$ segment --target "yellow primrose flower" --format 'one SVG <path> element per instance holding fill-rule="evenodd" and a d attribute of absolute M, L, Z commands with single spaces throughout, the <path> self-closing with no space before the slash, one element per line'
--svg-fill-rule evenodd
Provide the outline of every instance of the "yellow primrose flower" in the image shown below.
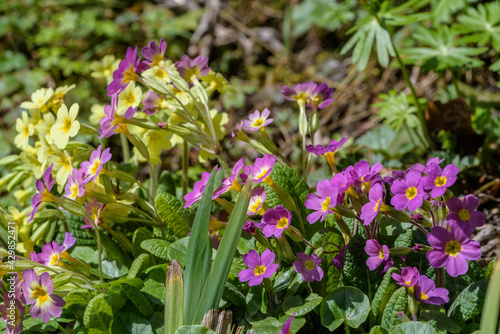
<path fill-rule="evenodd" d="M 52 109 L 53 112 L 57 113 L 58 109 L 59 109 L 63 102 L 64 97 L 68 92 L 76 87 L 74 83 L 73 85 L 69 86 L 67 85 L 60 87 L 56 88 L 56 89 L 53 95 L 50 99 L 47 104 L 47 107 Z"/>
<path fill-rule="evenodd" d="M 21 108 L 31 110 L 38 110 L 43 113 L 48 111 L 46 103 L 47 103 L 52 96 L 54 92 L 52 88 L 44 89 L 46 88 L 41 88 L 37 90 L 31 95 L 32 102 L 24 102 L 20 104 Z"/>
<path fill-rule="evenodd" d="M 223 94 L 230 91 L 234 91 L 234 89 L 224 77 L 224 76 L 219 73 L 213 72 L 215 71 L 211 71 L 205 76 L 201 77 L 200 80 L 209 84 L 208 90 L 210 94 L 217 90 L 219 93 Z"/>
<path fill-rule="evenodd" d="M 90 120 L 91 124 L 98 125 L 100 124 L 101 119 L 105 117 L 104 106 L 105 105 L 96 104 L 92 106 L 91 105 L 90 111 L 91 109 L 91 115 L 89 118 L 89 122 Z"/>
<path fill-rule="evenodd" d="M 228 122 L 229 121 L 228 114 L 223 112 L 219 113 L 217 109 L 212 109 L 211 108 L 210 113 L 216 134 L 216 136 L 218 140 L 222 140 L 225 136 L 227 133 L 225 126 Z M 206 133 L 210 133 L 208 128 L 203 122 L 202 124 L 202 128 Z"/>
<path fill-rule="evenodd" d="M 29 137 L 34 134 L 34 129 L 33 125 L 29 121 L 28 116 L 26 111 L 22 111 L 22 117 L 16 120 L 16 129 L 18 133 L 14 140 L 15 145 L 20 149 L 24 149 L 28 146 L 29 142 Z"/>
<path fill-rule="evenodd" d="M 65 104 L 62 104 L 57 113 L 57 120 L 51 128 L 51 136 L 54 142 L 59 149 L 64 149 L 68 142 L 70 137 L 74 137 L 78 132 L 80 128 L 80 123 L 76 119 L 78 113 L 79 107 L 76 103 L 71 106 L 69 112 Z"/>
<path fill-rule="evenodd" d="M 130 133 L 141 138 L 144 136 L 144 135 L 148 130 L 142 127 L 137 126 L 135 125 L 129 124 L 127 128 L 129 132 Z M 142 112 L 137 112 L 134 114 L 134 118 L 141 119 L 146 119 L 147 117 L 147 115 Z"/>
<path fill-rule="evenodd" d="M 45 136 L 41 136 L 36 151 L 36 156 L 38 160 L 42 165 L 42 167 L 45 167 L 48 157 L 54 154 L 54 152 L 52 149 L 52 145 L 48 143 Z"/>
<path fill-rule="evenodd" d="M 62 189 L 67 181 L 69 176 L 71 173 L 73 168 L 71 158 L 66 150 L 63 152 L 54 147 L 55 154 L 51 156 L 46 160 L 49 165 L 53 163 L 54 165 L 52 170 L 57 171 L 56 178 L 56 182 L 58 186 L 58 190 L 62 193 Z"/>
<path fill-rule="evenodd" d="M 108 84 L 113 80 L 112 76 L 114 71 L 119 67 L 120 59 L 116 59 L 114 55 L 105 55 L 101 61 L 95 61 L 90 64 L 90 68 L 92 71 L 91 75 L 93 78 L 100 79 L 105 78 Z"/>
<path fill-rule="evenodd" d="M 141 103 L 142 91 L 140 87 L 136 87 L 134 82 L 131 82 L 125 89 L 122 93 L 119 94 L 118 98 L 117 113 L 122 116 L 123 116 L 126 111 L 129 107 L 135 108 Z"/>
<path fill-rule="evenodd" d="M 47 113 L 43 115 L 43 119 L 39 121 L 37 125 L 35 125 L 35 129 L 37 132 L 40 139 L 43 138 L 49 143 L 53 142 L 52 141 L 51 135 L 51 131 L 50 131 L 52 127 L 55 122 L 55 116 L 51 113 Z"/>
<path fill-rule="evenodd" d="M 142 77 L 143 77 L 152 81 L 155 81 L 159 83 L 164 85 L 166 84 L 168 88 L 168 89 L 172 90 L 172 86 L 170 84 L 171 80 L 166 70 L 158 66 L 156 66 L 147 70 L 142 73 Z"/>
<path fill-rule="evenodd" d="M 168 138 L 168 133 L 163 130 L 150 130 L 146 132 L 144 137 L 150 155 L 151 163 L 159 163 L 161 154 L 163 149 L 169 149 L 173 146 Z"/>

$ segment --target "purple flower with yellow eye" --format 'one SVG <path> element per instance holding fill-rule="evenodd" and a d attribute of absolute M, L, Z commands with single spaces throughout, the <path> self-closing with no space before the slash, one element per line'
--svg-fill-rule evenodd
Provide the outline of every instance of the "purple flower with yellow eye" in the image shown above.
<path fill-rule="evenodd" d="M 158 93 L 152 91 L 148 91 L 146 94 L 146 98 L 142 101 L 142 105 L 143 103 L 144 107 L 142 111 L 148 116 L 155 114 L 161 110 L 162 109 L 162 104 L 167 101 Z"/>
<path fill-rule="evenodd" d="M 349 171 L 348 172 L 347 170 L 340 173 L 335 174 L 330 181 L 330 183 L 332 187 L 337 189 L 339 194 L 343 194 L 344 193 L 349 189 L 353 182 Z"/>
<path fill-rule="evenodd" d="M 167 43 L 162 38 L 159 45 L 154 41 L 149 42 L 148 45 L 142 48 L 141 53 L 145 60 L 140 63 L 138 67 L 138 73 L 142 72 L 148 69 L 159 65 L 159 63 L 165 59 L 164 56 L 167 47 Z"/>
<path fill-rule="evenodd" d="M 86 203 L 85 209 L 90 218 L 86 217 L 83 218 L 85 225 L 83 225 L 79 228 L 86 229 L 95 229 L 95 226 L 99 226 L 99 224 L 103 221 L 100 217 L 101 212 L 102 210 L 105 206 L 106 205 L 102 203 L 98 203 L 97 199 L 95 198 L 94 197 L 92 202 L 88 201 Z"/>
<path fill-rule="evenodd" d="M 251 269 L 245 269 L 239 272 L 238 276 L 241 282 L 249 281 L 249 286 L 255 286 L 261 284 L 264 278 L 269 278 L 276 272 L 278 268 L 278 264 L 273 264 L 275 258 L 275 254 L 268 249 L 263 252 L 261 258 L 256 250 L 251 249 L 248 253 L 243 255 L 243 260 L 246 266 L 247 266 Z"/>
<path fill-rule="evenodd" d="M 242 188 L 237 179 L 240 172 L 244 166 L 244 158 L 240 158 L 236 163 L 233 168 L 231 175 L 227 178 L 222 179 L 222 185 L 214 191 L 213 199 L 217 198 L 221 195 L 231 190 L 236 190 L 234 191 L 241 192 Z"/>
<path fill-rule="evenodd" d="M 384 268 L 383 272 L 388 271 L 386 270 L 393 266 L 393 262 L 389 254 L 389 250 L 388 246 L 384 245 L 380 245 L 377 240 L 371 239 L 366 241 L 366 245 L 364 249 L 369 256 L 366 263 L 370 270 L 374 270 L 382 264 L 384 264 Z"/>
<path fill-rule="evenodd" d="M 50 316 L 56 317 L 60 317 L 62 313 L 62 309 L 66 304 L 64 300 L 59 296 L 53 294 L 53 284 L 48 273 L 44 271 L 39 278 L 33 269 L 24 269 L 22 274 L 24 281 L 20 284 L 24 293 L 22 297 L 23 302 L 27 305 L 31 305 L 30 313 L 33 318 L 41 318 L 44 323 L 50 322 Z"/>
<path fill-rule="evenodd" d="M 321 219 L 321 223 L 329 213 L 333 213 L 333 208 L 337 203 L 337 193 L 336 188 L 332 187 L 329 180 L 324 180 L 317 183 L 317 191 L 318 195 L 312 193 L 307 195 L 307 198 L 304 204 L 306 208 L 315 211 L 308 215 L 307 219 L 310 224 L 312 224 Z"/>
<path fill-rule="evenodd" d="M 188 193 L 184 196 L 185 203 L 184 207 L 185 209 L 189 207 L 201 199 L 206 186 L 210 177 L 210 173 L 204 171 L 201 175 L 202 179 L 194 184 L 192 192 Z"/>
<path fill-rule="evenodd" d="M 182 61 L 174 63 L 180 75 L 187 81 L 190 82 L 193 75 L 194 75 L 198 78 L 202 77 L 206 75 L 210 72 L 210 67 L 208 67 L 208 63 L 209 59 L 206 57 L 199 56 L 192 60 L 189 56 L 183 54 Z"/>
<path fill-rule="evenodd" d="M 442 196 L 445 192 L 447 188 L 453 185 L 456 181 L 459 170 L 454 164 L 450 164 L 443 169 L 436 163 L 432 163 L 425 168 L 425 172 L 428 176 L 422 178 L 422 184 L 423 188 L 427 191 L 431 191 L 431 196 L 434 197 Z"/>
<path fill-rule="evenodd" d="M 80 168 L 80 172 L 85 176 L 85 182 L 95 181 L 101 170 L 104 164 L 111 160 L 112 156 L 111 152 L 109 147 L 102 151 L 102 147 L 100 144 L 97 149 L 91 153 L 89 161 L 85 161 L 81 163 Z"/>
<path fill-rule="evenodd" d="M 365 204 L 362 208 L 360 218 L 364 220 L 364 225 L 370 224 L 375 218 L 384 204 L 383 201 L 384 194 L 382 185 L 378 183 L 371 188 L 369 192 L 369 202 Z"/>
<path fill-rule="evenodd" d="M 75 200 L 75 199 L 83 196 L 85 192 L 85 188 L 84 186 L 85 184 L 83 179 L 83 175 L 82 171 L 77 170 L 79 169 L 74 168 L 68 178 L 68 182 L 66 184 L 65 189 L 65 193 L 64 197 L 71 198 L 69 199 Z"/>
<path fill-rule="evenodd" d="M 283 233 L 290 225 L 292 217 L 291 212 L 283 207 L 278 205 L 276 208 L 267 210 L 261 220 L 261 224 L 257 227 L 263 229 L 263 234 L 268 238 L 272 236 L 277 238 L 281 238 Z"/>
<path fill-rule="evenodd" d="M 117 95 L 113 95 L 111 101 L 111 105 L 105 105 L 104 110 L 105 115 L 100 121 L 100 127 L 98 131 L 100 134 L 99 139 L 106 138 L 113 136 L 113 135 L 124 131 L 120 128 L 127 125 L 124 125 L 124 119 L 128 119 L 132 118 L 138 108 L 129 107 L 125 112 L 123 116 L 119 115 L 116 110 L 117 110 Z"/>
<path fill-rule="evenodd" d="M 405 180 L 395 180 L 390 188 L 391 192 L 395 195 L 391 200 L 391 204 L 398 210 L 402 210 L 407 207 L 410 211 L 414 211 L 418 208 L 423 204 L 423 197 L 425 194 L 423 187 L 420 181 L 421 179 L 421 172 L 414 170 L 412 170 L 406 175 Z"/>
<path fill-rule="evenodd" d="M 294 261 L 293 264 L 296 272 L 302 275 L 302 279 L 306 282 L 321 281 L 323 275 L 323 271 L 320 266 L 322 259 L 314 253 L 309 256 L 304 253 L 298 253 L 297 257 L 300 261 Z"/>
<path fill-rule="evenodd" d="M 249 203 L 247 214 L 248 215 L 252 215 L 258 213 L 264 214 L 265 210 L 261 208 L 266 199 L 266 195 L 265 188 L 263 187 L 254 187 Z"/>
<path fill-rule="evenodd" d="M 55 181 L 52 176 L 53 163 L 51 164 L 43 174 L 43 180 L 36 180 L 36 187 L 39 193 L 34 196 L 32 202 L 32 211 L 27 215 L 28 219 L 28 224 L 33 220 L 36 213 L 40 208 L 44 202 L 58 202 L 58 198 L 50 193 Z"/>
<path fill-rule="evenodd" d="M 428 276 L 423 275 L 419 277 L 418 282 L 414 287 L 415 297 L 418 302 L 435 305 L 440 305 L 445 304 L 449 302 L 449 296 L 448 298 L 449 291 L 444 288 L 436 288 L 435 282 L 427 277 Z"/>
<path fill-rule="evenodd" d="M 367 183 L 371 184 L 382 179 L 379 173 L 383 167 L 379 162 L 375 163 L 371 168 L 367 161 L 363 160 L 354 165 L 350 171 L 350 174 L 352 178 L 354 186 L 359 188 L 363 184 L 367 184 Z"/>
<path fill-rule="evenodd" d="M 409 287 L 414 287 L 418 282 L 420 275 L 420 274 L 417 268 L 413 267 L 406 267 L 401 270 L 401 274 L 393 273 L 392 273 L 391 277 L 395 280 L 396 280 L 398 285 Z"/>
<path fill-rule="evenodd" d="M 127 50 L 125 59 L 121 61 L 117 70 L 113 74 L 113 81 L 107 86 L 108 96 L 116 95 L 122 92 L 128 85 L 132 81 L 137 81 L 141 79 L 136 72 L 138 66 L 140 62 L 140 56 L 137 60 L 137 53 L 138 49 L 136 45 L 135 50 L 129 47 Z"/>
<path fill-rule="evenodd" d="M 335 166 L 335 154 L 345 143 L 349 138 L 350 137 L 344 138 L 338 141 L 333 140 L 325 147 L 321 145 L 314 146 L 310 145 L 306 146 L 307 152 L 312 153 L 316 155 L 325 157 L 330 166 Z"/>
<path fill-rule="evenodd" d="M 472 235 L 474 228 L 474 226 L 479 227 L 484 224 L 485 217 L 484 213 L 477 211 L 476 210 L 478 206 L 479 202 L 478 198 L 470 194 L 461 199 L 456 197 L 452 197 L 447 203 L 448 208 L 450 212 L 447 217 L 447 221 L 451 223 L 456 224 L 461 228 L 468 237 Z"/>
<path fill-rule="evenodd" d="M 478 242 L 470 239 L 466 235 L 459 226 L 452 224 L 449 231 L 441 226 L 433 227 L 431 232 L 427 237 L 428 242 L 434 249 L 430 250 L 426 256 L 429 261 L 431 266 L 435 268 L 441 268 L 445 266 L 447 271 L 450 276 L 455 277 L 465 274 L 468 269 L 468 265 L 467 260 L 478 260 L 481 256 L 481 248 Z"/>
<path fill-rule="evenodd" d="M 284 86 L 281 92 L 287 100 L 293 101 L 297 101 L 299 105 L 305 106 L 307 102 L 310 95 L 314 92 L 317 87 L 317 82 L 309 82 L 307 83 L 303 83 L 295 85 L 294 89 L 287 86 Z"/>
<path fill-rule="evenodd" d="M 243 120 L 243 128 L 249 131 L 253 132 L 257 131 L 273 122 L 273 118 L 269 118 L 270 112 L 266 107 L 262 112 L 262 113 L 257 110 L 254 111 L 254 113 L 249 115 L 249 119 L 247 120 Z"/>
<path fill-rule="evenodd" d="M 273 168 L 276 161 L 276 158 L 272 154 L 270 155 L 266 153 L 262 158 L 257 158 L 253 166 L 250 166 L 245 167 L 246 174 L 248 175 L 247 167 L 249 168 L 252 173 L 254 179 L 252 180 L 256 183 L 265 182 L 266 178 L 270 177 Z"/>
<path fill-rule="evenodd" d="M 10 298 L 10 294 L 4 291 L 4 297 L 3 299 L 4 305 L 0 305 L 0 312 L 2 320 L 7 323 L 6 328 L 6 334 L 19 334 L 23 329 L 23 322 L 22 318 L 25 313 L 25 308 L 22 304 L 20 300 L 16 298 Z"/>
<path fill-rule="evenodd" d="M 65 238 L 62 245 L 57 244 L 55 241 L 49 242 L 42 247 L 42 253 L 37 254 L 37 261 L 47 266 L 54 266 L 58 264 L 62 256 L 61 255 L 75 244 L 76 238 L 72 236 L 72 233 L 65 232 Z"/>
<path fill-rule="evenodd" d="M 335 89 L 328 87 L 327 83 L 322 83 L 316 87 L 314 91 L 310 94 L 307 100 L 307 106 L 311 108 L 317 107 L 318 109 L 322 109 L 328 106 L 328 105 L 335 100 L 331 97 Z"/>
<path fill-rule="evenodd" d="M 411 166 L 412 168 L 421 172 L 424 172 L 426 167 L 430 166 L 430 164 L 437 164 L 439 165 L 445 159 L 440 159 L 437 157 L 432 157 L 434 158 L 429 158 L 425 166 L 419 163 L 415 164 Z"/>

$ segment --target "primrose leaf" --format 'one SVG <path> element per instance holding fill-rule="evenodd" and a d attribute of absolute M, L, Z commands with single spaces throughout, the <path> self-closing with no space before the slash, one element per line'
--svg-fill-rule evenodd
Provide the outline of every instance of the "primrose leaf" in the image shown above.
<path fill-rule="evenodd" d="M 159 215 L 165 224 L 167 228 L 171 230 L 177 238 L 182 238 L 188 235 L 190 228 L 186 220 L 188 216 L 188 210 L 184 209 L 183 205 L 179 199 L 173 195 L 169 193 L 162 193 L 158 195 L 155 201 L 155 207 L 157 210 Z"/>
<path fill-rule="evenodd" d="M 486 295 L 486 291 L 489 284 L 485 281 L 480 281 L 470 285 L 461 292 L 455 300 L 450 307 L 448 311 L 448 316 L 455 320 L 460 322 L 464 322 L 468 320 L 473 318 L 481 313 Z"/>
<path fill-rule="evenodd" d="M 406 314 L 408 309 L 408 295 L 405 287 L 401 287 L 396 290 L 389 300 L 384 310 L 381 322 L 381 326 L 385 329 L 389 331 L 396 325 L 400 323 L 398 316 L 398 312 L 402 312 Z"/>
<path fill-rule="evenodd" d="M 371 310 L 369 319 L 370 321 L 370 326 L 380 325 L 381 321 L 383 312 L 389 300 L 389 299 L 397 288 L 396 284 L 392 282 L 392 273 L 396 271 L 396 267 L 390 267 L 384 275 L 383 279 L 380 285 L 375 294 L 371 304 Z"/>
<path fill-rule="evenodd" d="M 159 239 L 149 239 L 141 242 L 141 247 L 152 254 L 157 257 L 165 260 L 169 260 L 168 253 L 169 248 L 171 244 L 171 243 L 165 240 Z"/>
<path fill-rule="evenodd" d="M 175 334 L 214 334 L 216 333 L 212 330 L 200 325 L 187 325 L 179 328 L 175 331 Z"/>
<path fill-rule="evenodd" d="M 323 298 L 320 296 L 314 293 L 312 293 L 307 297 L 302 305 L 297 306 L 286 309 L 284 307 L 285 313 L 285 314 L 290 315 L 302 316 L 308 313 L 318 306 L 321 302 Z"/>
<path fill-rule="evenodd" d="M 402 323 L 396 326 L 391 332 L 391 334 L 437 334 L 436 330 L 431 326 L 425 323 L 410 321 L 412 322 L 408 322 Z"/>
<path fill-rule="evenodd" d="M 358 328 L 368 317 L 370 309 L 370 305 L 368 297 L 361 291 L 353 287 L 340 287 L 325 297 L 321 306 L 321 323 L 331 331 L 333 331 L 345 322 L 349 327 Z"/>

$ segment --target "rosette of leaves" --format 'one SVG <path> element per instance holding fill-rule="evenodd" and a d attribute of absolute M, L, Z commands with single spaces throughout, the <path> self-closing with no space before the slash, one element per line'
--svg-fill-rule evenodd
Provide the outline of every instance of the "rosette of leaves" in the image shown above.
<path fill-rule="evenodd" d="M 471 57 L 487 52 L 488 48 L 484 47 L 480 48 L 476 48 L 464 46 L 464 43 L 458 39 L 458 32 L 446 26 L 440 26 L 435 30 L 430 30 L 420 26 L 416 28 L 413 38 L 425 46 L 414 47 L 402 50 L 400 54 L 408 56 L 404 59 L 404 63 L 416 64 L 422 67 L 425 72 L 432 70 L 439 72 L 443 72 L 448 69 L 455 70 L 462 68 L 477 67 L 481 67 L 485 62 Z"/>
<path fill-rule="evenodd" d="M 432 10 L 431 11 L 434 23 L 436 25 L 443 22 L 450 22 L 452 18 L 453 14 L 468 7 L 470 3 L 476 2 L 478 0 L 432 0 L 431 3 Z"/>
<path fill-rule="evenodd" d="M 392 90 L 385 94 L 379 94 L 380 101 L 371 105 L 372 108 L 377 108 L 379 109 L 377 113 L 379 117 L 383 119 L 385 124 L 397 131 L 399 131 L 403 125 L 413 128 L 418 128 L 420 124 L 417 114 L 417 109 L 411 96 L 401 92 L 398 94 L 396 90 Z"/>

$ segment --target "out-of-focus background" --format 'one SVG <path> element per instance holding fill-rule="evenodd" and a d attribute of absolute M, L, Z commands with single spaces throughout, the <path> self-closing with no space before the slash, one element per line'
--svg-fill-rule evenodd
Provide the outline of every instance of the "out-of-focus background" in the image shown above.
<path fill-rule="evenodd" d="M 128 46 L 142 48 L 150 41 L 164 38 L 168 44 L 166 55 L 175 62 L 185 55 L 210 57 L 210 68 L 223 74 L 235 90 L 219 96 L 216 108 L 230 114 L 226 129 L 229 137 L 234 125 L 256 109 L 269 108 L 275 121 L 270 133 L 285 157 L 293 161 L 299 157 L 298 112 L 295 104 L 285 100 L 280 91 L 282 87 L 313 80 L 333 87 L 335 102 L 320 112 L 321 128 L 317 143 L 327 144 L 332 138 L 351 137 L 345 149 L 339 152 L 341 167 L 366 158 L 370 163 L 381 162 L 387 170 L 404 167 L 417 162 L 423 163 L 431 156 L 439 156 L 458 166 L 462 172 L 457 186 L 462 193 L 472 193 L 479 196 L 490 223 L 478 232 L 485 251 L 492 258 L 500 233 L 499 221 L 500 155 L 500 90 L 499 86 L 500 8 L 498 1 L 450 0 L 393 1 L 394 8 L 411 2 L 411 14 L 406 7 L 398 14 L 421 15 L 399 24 L 390 23 L 390 8 L 380 8 L 381 1 L 285 0 L 260 1 L 186 0 L 146 1 L 66 0 L 7 0 L 0 3 L 0 157 L 14 152 L 15 122 L 21 115 L 20 103 L 27 100 L 37 88 L 76 84 L 65 99 L 70 104 L 77 102 L 80 106 L 80 118 L 88 119 L 92 105 L 109 103 L 106 90 L 107 82 L 102 76 L 104 56 L 123 58 Z M 408 100 L 410 92 L 394 54 L 384 65 L 380 55 L 383 45 L 373 31 L 377 26 L 367 26 L 366 19 L 375 13 L 383 13 L 394 44 L 407 64 L 409 77 L 419 98 L 425 99 L 427 128 L 433 140 L 432 150 L 424 149 L 408 130 L 415 121 L 415 108 Z M 225 144 L 230 155 L 241 156 L 242 149 L 251 160 L 258 155 L 255 151 L 240 145 L 227 146 L 227 139 Z M 327 175 L 329 169 L 314 163 L 309 181 L 312 185 Z M 164 152 L 164 168 L 178 168 L 179 162 L 175 152 Z M 353 28 L 362 33 L 355 41 Z M 194 165 L 197 159 L 196 151 L 191 151 Z"/>

